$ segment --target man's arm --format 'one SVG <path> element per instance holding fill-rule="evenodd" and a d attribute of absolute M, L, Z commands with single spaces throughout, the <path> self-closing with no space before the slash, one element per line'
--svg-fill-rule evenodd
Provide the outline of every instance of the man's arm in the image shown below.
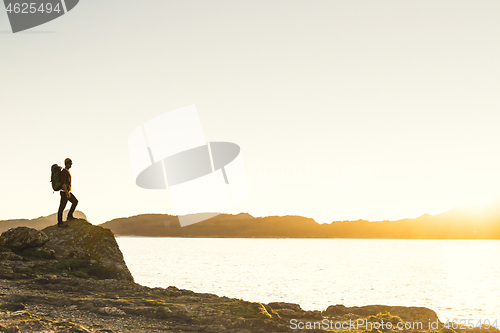
<path fill-rule="evenodd" d="M 67 197 L 70 198 L 70 192 L 66 184 L 62 184 L 62 188 L 65 192 Z"/>
<path fill-rule="evenodd" d="M 68 171 L 65 169 L 64 168 L 61 172 L 60 180 L 62 184 L 61 187 L 66 193 L 66 195 L 69 199 L 70 195 L 70 192 L 67 185 L 68 181 Z"/>

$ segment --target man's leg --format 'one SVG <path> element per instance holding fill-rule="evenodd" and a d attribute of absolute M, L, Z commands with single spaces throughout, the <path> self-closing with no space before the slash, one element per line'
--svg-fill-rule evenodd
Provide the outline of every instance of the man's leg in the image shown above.
<path fill-rule="evenodd" d="M 60 200 L 60 204 L 58 212 L 57 221 L 58 219 L 58 224 L 60 224 L 63 222 L 62 219 L 63 212 L 68 200 L 65 192 L 61 191 L 60 192 L 61 198 Z"/>
<path fill-rule="evenodd" d="M 69 200 L 72 204 L 67 217 L 67 220 L 71 220 L 74 219 L 73 214 L 78 203 L 78 201 L 76 197 L 75 197 L 73 193 L 70 193 L 70 197 Z"/>

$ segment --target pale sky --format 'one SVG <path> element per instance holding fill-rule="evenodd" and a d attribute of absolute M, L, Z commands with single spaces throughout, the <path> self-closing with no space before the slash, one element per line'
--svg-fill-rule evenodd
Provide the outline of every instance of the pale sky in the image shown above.
<path fill-rule="evenodd" d="M 0 134 L 0 219 L 32 218 L 57 212 L 59 193 L 53 194 L 49 182 L 51 165 L 72 157 L 73 191 L 90 222 L 98 224 L 111 219 L 145 213 L 175 213 L 168 191 L 139 189 L 135 184 L 128 152 L 128 136 L 132 130 L 153 117 L 195 103 L 207 141 L 229 141 L 241 146 L 250 191 L 237 210 L 257 216 L 278 215 L 300 215 L 313 218 L 320 223 L 338 220 L 390 220 L 443 212 L 463 203 L 480 204 L 500 195 L 500 157 L 498 152 L 500 116 L 500 1 L 288 1 L 188 1 L 110 1 L 82 0 L 71 12 L 49 23 L 18 34 L 11 34 L 4 6 L 0 10 Z"/>

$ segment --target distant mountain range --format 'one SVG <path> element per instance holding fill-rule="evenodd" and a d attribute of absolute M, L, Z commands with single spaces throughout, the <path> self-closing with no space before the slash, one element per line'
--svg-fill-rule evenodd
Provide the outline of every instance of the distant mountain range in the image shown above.
<path fill-rule="evenodd" d="M 147 214 L 115 219 L 104 223 L 99 226 L 111 229 L 117 236 L 179 237 L 213 237 L 236 238 L 388 238 L 411 239 L 500 239 L 500 203 L 487 205 L 479 209 L 464 206 L 458 207 L 444 213 L 433 215 L 425 214 L 417 218 L 392 221 L 369 222 L 364 220 L 350 221 L 339 221 L 326 224 L 318 224 L 313 219 L 299 216 L 280 216 L 254 217 L 245 213 L 236 215 L 222 214 L 192 225 L 181 228 L 176 216 L 165 214 Z"/>
<path fill-rule="evenodd" d="M 385 238 L 408 239 L 500 239 L 500 200 L 480 208 L 461 206 L 440 214 L 434 215 L 425 214 L 417 218 L 392 221 L 384 221 L 372 222 L 364 220 L 350 221 L 338 221 L 326 224 L 319 224 L 312 219 L 300 216 L 278 216 L 254 217 L 246 213 L 241 213 L 236 215 L 226 214 L 221 214 L 198 223 L 181 228 L 177 216 L 166 214 L 146 214 L 123 218 L 117 218 L 99 225 L 110 229 L 117 236 L 178 237 L 268 238 Z M 41 229 L 57 223 L 55 214 L 30 220 L 24 219 L 0 221 L 0 233 L 13 227 L 26 226 Z M 76 210 L 75 217 L 86 218 L 82 212 Z"/>
<path fill-rule="evenodd" d="M 10 228 L 14 228 L 20 226 L 25 226 L 33 228 L 40 230 L 45 228 L 51 225 L 57 224 L 57 212 L 48 216 L 42 216 L 38 218 L 32 219 L 16 219 L 6 220 L 0 221 L 0 233 L 2 233 Z M 77 210 L 73 213 L 75 218 L 81 218 L 86 219 L 85 214 Z M 69 210 L 63 211 L 63 220 L 65 221 Z"/>

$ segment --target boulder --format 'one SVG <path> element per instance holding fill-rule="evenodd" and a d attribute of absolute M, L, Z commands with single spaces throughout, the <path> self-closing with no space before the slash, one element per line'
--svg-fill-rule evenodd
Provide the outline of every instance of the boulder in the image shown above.
<path fill-rule="evenodd" d="M 429 320 L 433 322 L 438 320 L 437 314 L 432 310 L 424 307 L 386 306 L 388 305 L 372 305 L 357 307 L 346 307 L 343 305 L 331 305 L 322 313 L 326 316 L 345 316 L 348 314 L 352 314 L 363 317 L 370 316 L 375 316 L 380 313 L 389 312 L 391 315 L 400 317 L 403 321 L 413 321 L 428 322 Z"/>
<path fill-rule="evenodd" d="M 327 308 L 324 312 L 324 315 L 327 316 L 335 317 L 336 316 L 341 316 L 346 314 L 349 312 L 345 305 L 339 304 L 335 305 L 332 305 Z"/>
<path fill-rule="evenodd" d="M 273 309 L 275 310 L 282 309 L 289 309 L 294 311 L 298 313 L 303 312 L 305 312 L 304 311 L 299 304 L 294 303 L 280 302 L 273 302 L 266 304 L 269 306 Z"/>
<path fill-rule="evenodd" d="M 303 310 L 299 304 L 283 302 L 272 302 L 267 304 L 270 308 L 277 312 L 280 316 L 285 317 L 302 317 L 307 313 Z"/>
<path fill-rule="evenodd" d="M 27 248 L 34 247 L 38 247 L 43 245 L 49 241 L 49 237 L 43 232 L 33 228 L 25 227 L 18 227 L 16 228 L 12 228 L 8 230 L 1 234 L 0 239 L 0 246 L 13 250 L 21 250 Z"/>
<path fill-rule="evenodd" d="M 321 311 L 316 310 L 312 311 L 306 311 L 302 309 L 300 305 L 295 303 L 279 302 L 272 302 L 265 305 L 266 309 L 271 316 L 276 316 L 282 318 L 307 318 L 317 320 L 322 320 L 322 315 Z"/>
<path fill-rule="evenodd" d="M 69 259 L 73 258 L 86 259 L 95 264 L 102 267 L 109 272 L 110 278 L 133 281 L 133 277 L 127 267 L 122 254 L 111 230 L 102 227 L 96 226 L 82 219 L 77 219 L 67 222 L 69 227 L 65 228 L 61 228 L 56 225 L 48 227 L 42 230 L 50 239 L 41 250 L 53 252 L 56 259 Z"/>
<path fill-rule="evenodd" d="M 120 309 L 113 307 L 101 307 L 103 308 L 99 308 L 98 311 L 99 313 L 108 315 L 113 316 L 125 316 L 126 314 L 125 312 Z"/>

